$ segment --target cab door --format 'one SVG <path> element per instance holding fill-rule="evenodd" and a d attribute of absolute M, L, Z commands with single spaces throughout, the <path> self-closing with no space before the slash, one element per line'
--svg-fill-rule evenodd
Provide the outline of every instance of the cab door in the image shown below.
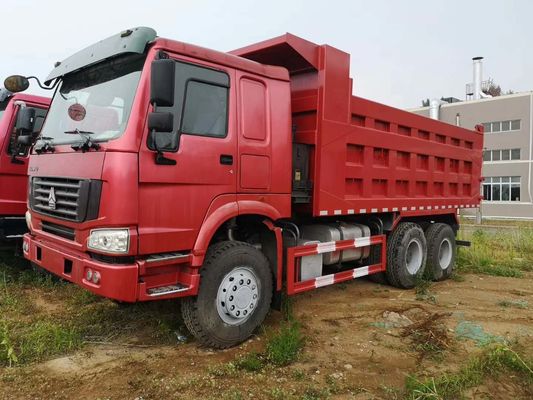
<path fill-rule="evenodd" d="M 34 135 L 39 132 L 45 118 L 47 110 L 32 104 L 25 102 L 19 102 L 11 100 L 7 105 L 0 121 L 0 215 L 23 216 L 26 210 L 27 190 L 27 173 L 29 157 L 29 147 L 20 152 L 17 143 L 18 133 L 16 129 L 16 123 L 19 110 L 23 107 L 34 107 L 36 111 L 34 130 Z"/>
<path fill-rule="evenodd" d="M 210 206 L 213 201 L 234 202 L 236 198 L 236 189 L 237 137 L 235 115 L 235 89 L 232 84 L 235 73 L 234 70 L 204 63 L 181 59 L 176 59 L 175 100 L 173 107 L 157 107 L 158 111 L 168 111 L 174 115 L 174 133 L 178 133 L 178 141 L 171 150 L 164 153 L 165 158 L 175 161 L 175 165 L 160 165 L 155 162 L 155 149 L 145 126 L 145 139 L 141 146 L 139 158 L 139 248 L 141 254 L 191 249 Z"/>
<path fill-rule="evenodd" d="M 239 172 L 238 189 L 239 193 L 266 193 L 271 191 L 272 170 L 271 139 L 270 108 L 267 92 L 267 82 L 262 78 L 246 74 L 237 71 L 238 87 L 239 145 Z"/>

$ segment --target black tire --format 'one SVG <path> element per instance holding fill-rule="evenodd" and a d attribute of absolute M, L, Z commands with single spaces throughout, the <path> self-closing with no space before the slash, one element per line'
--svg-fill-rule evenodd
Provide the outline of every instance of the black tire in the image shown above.
<path fill-rule="evenodd" d="M 273 291 L 272 272 L 267 259 L 263 253 L 247 243 L 234 241 L 226 241 L 213 245 L 209 249 L 200 272 L 201 277 L 199 291 L 197 296 L 187 298 L 182 301 L 182 315 L 186 326 L 193 336 L 203 345 L 210 347 L 221 349 L 237 345 L 245 340 L 261 325 L 270 309 Z M 242 322 L 228 313 L 221 314 L 218 309 L 217 300 L 218 293 L 237 271 L 243 271 L 243 267 L 247 271 L 252 273 L 253 278 L 257 281 L 257 299 L 253 308 L 241 308 L 244 315 L 249 314 Z M 252 286 L 246 288 L 239 286 L 238 290 L 250 291 Z M 222 305 L 226 306 L 225 301 L 219 301 Z M 233 286 L 227 290 L 235 290 Z M 229 297 L 221 299 L 226 301 Z"/>
<path fill-rule="evenodd" d="M 447 279 L 452 275 L 455 264 L 457 249 L 454 232 L 450 225 L 442 223 L 434 223 L 425 232 L 428 250 L 427 251 L 427 264 L 425 273 L 427 278 L 436 281 L 441 281 Z"/>
<path fill-rule="evenodd" d="M 392 286 L 407 289 L 412 288 L 417 284 L 417 279 L 423 275 L 425 267 L 427 254 L 427 245 L 424 233 L 420 226 L 414 223 L 405 222 L 399 224 L 389 236 L 387 244 L 387 267 L 386 272 L 388 281 Z"/>
<path fill-rule="evenodd" d="M 368 259 L 368 264 L 374 264 L 378 263 L 381 257 L 381 246 L 375 245 L 371 247 L 370 256 Z M 389 282 L 387 278 L 386 272 L 382 272 L 378 273 L 375 273 L 368 276 L 368 279 L 373 282 L 384 285 L 389 285 Z"/>

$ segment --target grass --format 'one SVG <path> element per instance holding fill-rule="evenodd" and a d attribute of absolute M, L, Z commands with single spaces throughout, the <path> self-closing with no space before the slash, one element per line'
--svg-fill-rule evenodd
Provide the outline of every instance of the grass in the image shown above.
<path fill-rule="evenodd" d="M 278 332 L 270 337 L 267 343 L 265 356 L 269 363 L 276 366 L 285 366 L 290 364 L 297 359 L 304 345 L 304 339 L 299 322 L 294 321 L 290 321 L 283 323 Z"/>
<path fill-rule="evenodd" d="M 265 349 L 261 352 L 250 352 L 239 356 L 229 363 L 213 367 L 209 369 L 209 373 L 214 376 L 233 376 L 237 371 L 241 370 L 249 372 L 259 372 L 268 367 L 285 367 L 297 361 L 301 353 L 304 346 L 305 340 L 300 323 L 295 320 L 292 311 L 292 304 L 288 298 L 284 298 L 282 305 L 283 321 L 278 329 L 267 333 L 267 338 Z M 293 373 L 301 373 L 301 371 L 297 371 Z"/>
<path fill-rule="evenodd" d="M 426 301 L 431 303 L 436 304 L 437 300 L 435 294 L 430 290 L 433 284 L 431 280 L 429 280 L 424 277 L 417 277 L 415 284 L 415 296 L 416 300 L 422 301 Z"/>
<path fill-rule="evenodd" d="M 471 241 L 471 247 L 464 248 L 460 248 L 458 252 L 457 263 L 457 270 L 461 272 L 474 273 L 506 277 L 522 278 L 525 272 L 533 271 L 533 229 L 526 227 L 518 227 L 515 229 L 507 229 L 491 233 L 485 230 L 479 229 L 470 234 L 462 232 L 461 239 Z"/>
<path fill-rule="evenodd" d="M 497 303 L 499 306 L 507 308 L 508 307 L 512 307 L 522 309 L 527 309 L 528 307 L 528 302 L 525 300 L 502 300 Z"/>
<path fill-rule="evenodd" d="M 420 379 L 414 376 L 408 376 L 406 384 L 406 398 L 413 400 L 442 400 L 463 398 L 466 390 L 481 385 L 487 378 L 496 377 L 505 372 L 511 372 L 519 376 L 520 381 L 524 384 L 525 390 L 533 384 L 533 359 L 528 359 L 512 348 L 502 344 L 488 346 L 482 354 L 469 360 L 465 366 L 455 373 L 445 374 L 435 378 Z"/>
<path fill-rule="evenodd" d="M 167 344 L 176 342 L 176 332 L 184 330 L 176 301 L 169 301 L 128 305 L 119 305 L 105 299 L 98 297 L 83 289 L 63 281 L 58 280 L 49 275 L 41 275 L 30 269 L 25 262 L 8 251 L 2 250 L 0 254 L 0 366 L 10 366 L 29 363 L 68 353 L 81 348 L 89 342 L 129 341 L 133 333 L 137 341 L 135 344 Z"/>

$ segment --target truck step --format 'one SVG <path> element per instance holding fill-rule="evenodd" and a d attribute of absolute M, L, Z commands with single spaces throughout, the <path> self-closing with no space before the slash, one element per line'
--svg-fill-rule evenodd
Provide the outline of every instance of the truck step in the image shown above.
<path fill-rule="evenodd" d="M 176 285 L 171 285 L 159 287 L 152 288 L 147 290 L 148 295 L 152 297 L 154 297 L 166 295 L 180 292 L 188 290 L 189 288 L 190 287 L 178 284 Z"/>
<path fill-rule="evenodd" d="M 180 253 L 176 252 L 174 253 L 162 253 L 150 255 L 150 256 L 146 258 L 146 263 L 151 263 L 165 261 L 184 258 L 188 257 L 190 255 L 187 253 Z"/>

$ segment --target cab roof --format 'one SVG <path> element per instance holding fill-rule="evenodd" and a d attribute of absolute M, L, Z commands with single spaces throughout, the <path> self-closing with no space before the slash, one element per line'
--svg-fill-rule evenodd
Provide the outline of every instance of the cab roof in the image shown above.
<path fill-rule="evenodd" d="M 178 41 L 162 38 L 157 38 L 154 42 L 153 46 L 162 50 L 166 50 L 210 62 L 216 64 L 241 70 L 278 80 L 289 81 L 289 74 L 286 68 L 278 66 L 264 64 L 245 58 L 229 53 L 222 52 Z"/>
<path fill-rule="evenodd" d="M 281 67 L 262 64 L 258 62 L 231 54 L 205 48 L 182 42 L 158 37 L 154 29 L 146 27 L 137 27 L 126 30 L 95 43 L 79 51 L 56 65 L 45 80 L 47 84 L 53 80 L 70 73 L 122 54 L 140 54 L 145 53 L 149 47 L 154 47 L 221 65 L 238 69 L 275 79 L 289 81 L 289 76 L 287 70 Z"/>

